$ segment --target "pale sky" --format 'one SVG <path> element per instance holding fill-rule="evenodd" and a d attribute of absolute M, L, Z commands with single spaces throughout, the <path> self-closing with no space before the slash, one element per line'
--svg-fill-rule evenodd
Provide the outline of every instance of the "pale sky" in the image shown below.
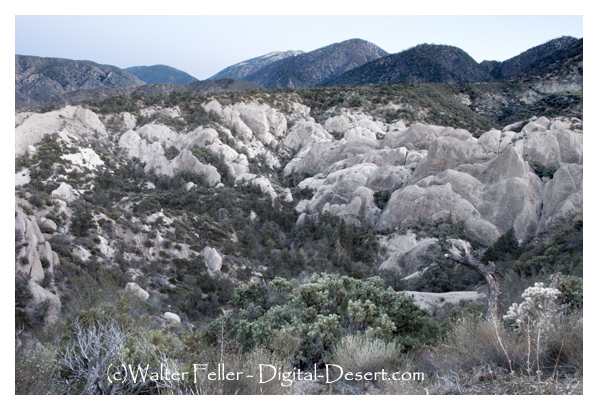
<path fill-rule="evenodd" d="M 390 53 L 396 53 L 422 43 L 445 44 L 461 48 L 477 61 L 490 60 L 503 61 L 544 42 L 565 35 L 583 38 L 583 15 L 558 16 L 550 15 L 509 16 L 481 15 L 442 15 L 438 16 L 416 15 L 310 15 L 306 16 L 290 15 L 210 15 L 148 15 L 144 16 L 50 15 L 23 15 L 15 14 L 15 53 L 19 54 L 92 61 L 124 68 L 133 66 L 163 64 L 182 70 L 202 81 L 230 65 L 274 51 L 299 50 L 307 52 L 338 42 L 354 38 L 370 41 Z"/>

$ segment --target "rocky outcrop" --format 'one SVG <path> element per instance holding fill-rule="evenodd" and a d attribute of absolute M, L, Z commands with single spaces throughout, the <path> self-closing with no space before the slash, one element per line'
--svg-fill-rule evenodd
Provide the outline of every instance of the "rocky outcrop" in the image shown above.
<path fill-rule="evenodd" d="M 214 166 L 202 164 L 189 150 L 185 149 L 181 150 L 177 156 L 171 160 L 167 159 L 162 145 L 158 142 L 149 143 L 133 130 L 129 130 L 122 135 L 119 140 L 119 147 L 124 150 L 129 158 L 137 158 L 143 163 L 145 163 L 145 172 L 153 170 L 158 174 L 163 174 L 171 177 L 182 171 L 190 171 L 198 174 L 204 177 L 209 186 L 214 186 L 220 182 L 220 175 Z"/>
<path fill-rule="evenodd" d="M 333 137 L 319 124 L 312 119 L 309 120 L 305 119 L 301 119 L 297 122 L 296 122 L 283 139 L 281 140 L 281 144 L 296 153 L 301 150 L 309 147 L 317 142 L 324 141 L 332 141 Z"/>
<path fill-rule="evenodd" d="M 28 153 L 28 148 L 37 144 L 43 139 L 46 134 L 51 135 L 55 133 L 60 133 L 67 142 L 70 138 L 76 141 L 86 141 L 99 138 L 102 139 L 107 137 L 107 132 L 103 124 L 95 113 L 89 110 L 79 107 L 71 106 L 67 106 L 62 109 L 45 113 L 21 113 L 17 118 L 15 133 L 15 157 L 20 157 Z"/>
<path fill-rule="evenodd" d="M 45 239 L 34 217 L 26 215 L 17 204 L 15 215 L 15 248 L 16 254 L 15 275 L 20 278 L 26 283 L 31 296 L 30 300 L 18 303 L 25 303 L 25 313 L 31 318 L 42 318 L 46 324 L 54 324 L 59 320 L 61 312 L 61 303 L 53 282 L 54 269 L 59 263 L 58 255 L 52 250 L 50 245 Z"/>
<path fill-rule="evenodd" d="M 355 139 L 318 141 L 300 150 L 284 169 L 284 174 L 309 173 L 314 174 L 299 185 L 316 190 L 312 198 L 299 204 L 298 212 L 312 214 L 326 212 L 343 217 L 348 223 L 357 224 L 365 220 L 380 230 L 391 230 L 410 227 L 421 219 L 430 220 L 444 219 L 451 215 L 454 221 L 464 221 L 467 234 L 489 246 L 501 235 L 513 227 L 519 240 L 525 240 L 533 236 L 558 214 L 571 213 L 582 215 L 582 132 L 572 127 L 579 120 L 535 118 L 521 124 L 486 132 L 478 140 L 465 130 L 419 124 L 389 131 L 380 139 L 369 139 L 365 134 L 359 135 L 357 119 L 348 115 L 329 118 L 324 128 L 338 135 L 356 131 Z M 552 178 L 541 179 L 534 171 L 538 164 L 550 166 L 556 162 L 560 167 Z M 377 208 L 369 198 L 382 191 L 392 194 L 382 210 Z"/>
<path fill-rule="evenodd" d="M 57 189 L 53 190 L 51 194 L 52 197 L 56 198 L 61 199 L 68 203 L 72 202 L 76 197 L 72 187 L 68 184 L 64 182 L 62 182 Z"/>
<path fill-rule="evenodd" d="M 375 228 L 383 230 L 408 227 L 422 219 L 430 221 L 434 220 L 445 219 L 451 214 L 456 221 L 465 221 L 466 232 L 474 238 L 486 244 L 491 244 L 501 235 L 496 227 L 483 219 L 477 209 L 469 202 L 453 191 L 450 184 L 430 186 L 424 188 L 412 185 L 393 193 Z"/>
<path fill-rule="evenodd" d="M 576 164 L 561 164 L 559 168 L 550 181 L 545 184 L 542 201 L 543 208 L 539 222 L 539 230 L 545 230 L 551 222 L 560 215 L 565 216 L 572 215 L 582 219 L 583 215 L 583 169 L 582 165 Z"/>
<path fill-rule="evenodd" d="M 428 248 L 438 240 L 430 238 L 419 239 L 415 233 L 409 232 L 404 235 L 393 235 L 381 238 L 381 245 L 385 250 L 385 261 L 380 265 L 379 270 L 388 270 L 396 272 L 402 278 L 407 277 L 417 272 L 422 263 L 419 257 L 425 254 Z"/>
<path fill-rule="evenodd" d="M 263 193 L 270 196 L 273 199 L 277 197 L 277 194 L 269 180 L 267 178 L 251 173 L 244 173 L 235 179 L 236 184 L 242 184 L 249 183 L 260 188 Z"/>

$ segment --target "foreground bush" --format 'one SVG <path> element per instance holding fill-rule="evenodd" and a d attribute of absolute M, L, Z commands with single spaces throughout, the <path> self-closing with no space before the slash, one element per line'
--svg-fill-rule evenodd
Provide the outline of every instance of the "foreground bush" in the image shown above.
<path fill-rule="evenodd" d="M 295 281 L 277 278 L 266 285 L 256 281 L 236 290 L 231 302 L 236 311 L 214 321 L 203 332 L 205 340 L 215 344 L 223 333 L 240 343 L 245 350 L 260 346 L 267 347 L 276 353 L 285 354 L 294 365 L 303 366 L 322 365 L 326 354 L 345 336 L 359 334 L 371 339 L 378 339 L 385 343 L 400 344 L 406 352 L 434 341 L 440 329 L 427 312 L 416 306 L 413 299 L 384 286 L 384 281 L 377 277 L 361 280 L 327 274 L 313 275 L 309 283 L 299 287 Z"/>

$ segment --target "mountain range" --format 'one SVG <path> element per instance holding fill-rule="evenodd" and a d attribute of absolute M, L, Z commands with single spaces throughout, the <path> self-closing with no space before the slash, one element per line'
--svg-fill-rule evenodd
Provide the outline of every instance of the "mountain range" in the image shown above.
<path fill-rule="evenodd" d="M 479 84 L 512 79 L 517 76 L 537 77 L 548 70 L 556 75 L 561 85 L 557 86 L 560 90 L 582 89 L 582 58 L 583 40 L 564 36 L 539 45 L 503 62 L 485 61 L 478 63 L 464 51 L 456 47 L 444 45 L 422 44 L 398 53 L 390 54 L 372 43 L 359 39 L 353 39 L 329 45 L 310 52 L 294 51 L 274 52 L 238 63 L 222 70 L 210 78 L 210 92 L 218 92 L 218 83 L 212 81 L 229 78 L 256 84 L 236 83 L 233 88 L 229 82 L 223 91 L 256 87 L 300 89 L 321 86 L 328 86 L 403 83 L 418 83 Z M 182 85 L 186 87 L 160 86 L 165 91 L 188 91 L 206 88 L 193 84 L 197 79 L 180 70 L 164 65 L 130 67 L 126 69 L 85 61 L 17 55 L 15 62 L 15 105 L 19 106 L 52 100 L 53 104 L 73 98 L 81 102 L 81 92 L 57 98 L 65 93 L 83 90 L 105 90 L 96 93 L 94 98 L 119 94 L 141 92 L 132 86 L 162 83 Z M 152 88 L 140 91 L 156 90 Z"/>

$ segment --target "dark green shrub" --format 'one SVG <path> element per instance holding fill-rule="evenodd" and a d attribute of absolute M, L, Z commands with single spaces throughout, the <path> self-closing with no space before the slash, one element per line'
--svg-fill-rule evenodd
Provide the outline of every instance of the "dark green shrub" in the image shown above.
<path fill-rule="evenodd" d="M 234 312 L 218 319 L 206 328 L 204 335 L 207 341 L 214 341 L 221 328 L 226 328 L 228 335 L 238 341 L 247 349 L 258 346 L 275 348 L 276 342 L 275 333 L 293 334 L 299 340 L 298 349 L 292 354 L 298 365 L 322 364 L 326 353 L 344 336 L 350 334 L 360 334 L 383 341 L 399 343 L 406 351 L 434 341 L 438 334 L 438 327 L 427 312 L 417 307 L 412 299 L 389 288 L 385 289 L 383 280 L 377 277 L 361 280 L 327 274 L 313 275 L 309 283 L 299 287 L 296 282 L 277 277 L 268 284 L 256 282 L 235 290 L 231 303 L 235 308 Z"/>
<path fill-rule="evenodd" d="M 493 245 L 486 250 L 481 260 L 483 263 L 487 263 L 491 261 L 497 261 L 501 259 L 505 259 L 512 258 L 510 259 L 518 258 L 522 251 L 522 250 L 516 237 L 514 228 L 512 227 L 506 233 L 499 237 Z"/>
<path fill-rule="evenodd" d="M 388 190 L 382 190 L 384 191 L 379 191 L 374 193 L 374 200 L 375 204 L 379 209 L 383 210 L 385 207 L 390 198 L 392 193 Z"/>
<path fill-rule="evenodd" d="M 564 276 L 560 275 L 559 288 L 558 288 L 561 293 L 558 300 L 565 308 L 567 313 L 572 313 L 583 309 L 583 278 L 568 275 Z"/>
<path fill-rule="evenodd" d="M 529 163 L 534 171 L 540 178 L 547 177 L 551 179 L 553 178 L 553 176 L 558 169 L 560 165 L 545 165 L 539 162 L 535 161 L 530 161 Z"/>
<path fill-rule="evenodd" d="M 418 256 L 422 263 L 420 267 L 421 275 L 410 284 L 410 289 L 417 291 L 428 292 L 442 292 L 461 291 L 465 290 L 479 282 L 480 276 L 473 270 L 462 265 L 457 265 L 452 261 L 446 258 L 445 255 L 451 252 L 451 243 L 447 240 L 442 238 L 435 243 L 430 245 L 425 254 Z"/>
<path fill-rule="evenodd" d="M 170 146 L 163 151 L 165 151 L 165 155 L 168 160 L 172 160 L 173 159 L 179 154 L 179 150 L 175 147 L 174 146 Z"/>
<path fill-rule="evenodd" d="M 74 211 L 69 230 L 73 235 L 81 237 L 86 237 L 88 234 L 90 229 L 94 228 L 95 226 L 90 206 L 86 204 L 73 204 Z"/>

